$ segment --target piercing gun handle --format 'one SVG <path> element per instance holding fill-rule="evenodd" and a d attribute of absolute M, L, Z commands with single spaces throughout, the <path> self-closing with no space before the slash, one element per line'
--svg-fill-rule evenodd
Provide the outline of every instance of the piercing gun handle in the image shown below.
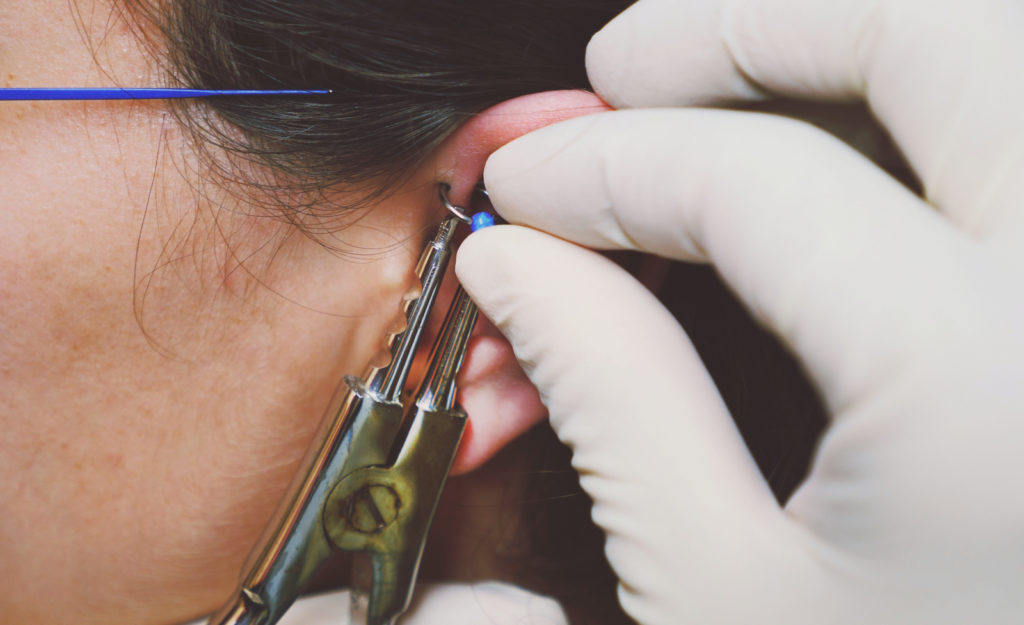
<path fill-rule="evenodd" d="M 362 467 L 387 464 L 401 427 L 404 410 L 400 398 L 418 345 L 445 272 L 458 219 L 451 218 L 442 223 L 435 238 L 427 244 L 416 270 L 419 285 L 406 300 L 404 326 L 387 340 L 384 358 L 368 371 L 365 383 L 354 377 L 347 377 L 336 391 L 319 430 L 279 508 L 250 555 L 238 590 L 229 603 L 209 621 L 210 625 L 273 625 L 284 613 L 332 551 L 323 529 L 323 511 L 329 494 L 342 477 Z"/>
<path fill-rule="evenodd" d="M 466 424 L 466 415 L 455 403 L 455 377 L 465 356 L 468 341 L 477 317 L 477 308 L 460 287 L 451 306 L 429 360 L 426 376 L 417 391 L 415 405 L 408 420 L 408 430 L 391 467 L 368 467 L 342 480 L 328 499 L 324 524 L 333 543 L 340 549 L 354 552 L 352 622 L 370 625 L 391 625 L 408 608 L 427 536 Z"/>
<path fill-rule="evenodd" d="M 401 426 L 402 406 L 381 403 L 368 394 L 359 378 L 347 377 L 338 392 L 342 399 L 334 417 L 325 421 L 328 431 L 318 436 L 319 446 L 307 457 L 277 515 L 276 522 L 269 525 L 243 569 L 243 576 L 235 598 L 210 620 L 210 625 L 272 625 L 278 621 L 334 549 L 325 537 L 322 525 L 322 511 L 330 491 L 339 478 L 364 466 L 384 463 Z"/>

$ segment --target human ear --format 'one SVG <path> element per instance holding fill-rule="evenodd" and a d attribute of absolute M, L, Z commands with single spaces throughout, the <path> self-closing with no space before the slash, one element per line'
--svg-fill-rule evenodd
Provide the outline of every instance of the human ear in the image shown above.
<path fill-rule="evenodd" d="M 490 154 L 516 138 L 550 124 L 581 116 L 610 110 L 609 106 L 593 93 L 579 90 L 564 90 L 530 94 L 502 102 L 474 116 L 443 142 L 433 160 L 436 178 L 451 185 L 450 199 L 457 204 L 467 202 L 475 186 L 482 178 L 485 163 Z"/>
<path fill-rule="evenodd" d="M 520 367 L 510 346 L 490 322 L 480 317 L 459 380 L 459 401 L 469 416 L 469 424 L 453 468 L 454 473 L 468 472 L 484 463 L 505 445 L 544 418 L 546 411 L 537 392 Z M 567 119 L 608 110 L 608 106 L 595 95 L 581 91 L 552 91 L 522 96 L 499 104 L 473 117 L 442 144 L 434 158 L 435 179 L 451 186 L 450 197 L 455 204 L 466 206 L 474 188 L 482 178 L 484 166 L 489 155 L 503 145 L 533 130 Z"/>

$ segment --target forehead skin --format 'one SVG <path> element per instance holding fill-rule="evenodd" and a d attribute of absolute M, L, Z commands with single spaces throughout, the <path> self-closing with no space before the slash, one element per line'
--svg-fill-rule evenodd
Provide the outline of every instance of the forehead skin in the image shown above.
<path fill-rule="evenodd" d="M 108 0 L 5 0 L 0 6 L 0 77 L 4 86 L 100 86 L 138 83 L 143 87 L 153 78 L 149 59 L 140 54 L 138 41 L 132 32 L 133 27 L 121 6 Z"/>

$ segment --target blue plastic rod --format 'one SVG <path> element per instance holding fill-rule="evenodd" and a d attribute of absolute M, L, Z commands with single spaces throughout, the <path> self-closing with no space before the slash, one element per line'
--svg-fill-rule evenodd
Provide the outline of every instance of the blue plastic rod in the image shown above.
<path fill-rule="evenodd" d="M 0 88 L 0 101 L 27 100 L 117 100 L 199 98 L 219 96 L 291 96 L 330 95 L 332 90 L 222 90 L 159 88 Z"/>

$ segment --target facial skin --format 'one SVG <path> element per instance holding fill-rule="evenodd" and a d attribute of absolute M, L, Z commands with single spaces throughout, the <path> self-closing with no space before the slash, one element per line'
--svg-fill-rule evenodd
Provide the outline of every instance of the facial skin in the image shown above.
<path fill-rule="evenodd" d="M 0 440 L 0 588 L 7 588 L 0 610 L 8 623 L 81 622 L 150 622 L 152 614 L 191 616 L 224 599 L 244 556 L 303 450 L 331 389 L 343 373 L 361 372 L 395 313 L 424 229 L 436 217 L 425 189 L 402 190 L 333 243 L 373 252 L 348 263 L 273 220 L 247 216 L 246 207 L 197 199 L 187 146 L 160 104 L 41 102 L 0 104 L 0 250 L 0 383 L 2 436 Z M 0 7 L 0 65 L 5 86 L 146 85 L 157 81 L 134 37 L 104 2 L 78 2 L 81 24 L 76 24 L 66 0 L 5 0 Z"/>
<path fill-rule="evenodd" d="M 0 408 L 0 613 L 5 623 L 172 623 L 214 610 L 233 588 L 244 558 L 287 484 L 340 376 L 362 371 L 394 320 L 423 239 L 440 217 L 435 182 L 452 181 L 455 202 L 464 201 L 491 150 L 530 128 L 593 109 L 576 95 L 563 116 L 542 111 L 524 123 L 521 105 L 457 133 L 422 172 L 327 243 L 350 253 L 334 253 L 209 184 L 162 103 L 104 102 L 0 103 Z M 106 0 L 4 0 L 0 5 L 0 78 L 5 86 L 158 85 L 160 77 L 127 23 Z M 535 394 L 515 367 L 506 344 L 482 337 L 469 357 L 463 402 L 474 421 L 462 468 L 471 468 L 543 414 Z"/>

